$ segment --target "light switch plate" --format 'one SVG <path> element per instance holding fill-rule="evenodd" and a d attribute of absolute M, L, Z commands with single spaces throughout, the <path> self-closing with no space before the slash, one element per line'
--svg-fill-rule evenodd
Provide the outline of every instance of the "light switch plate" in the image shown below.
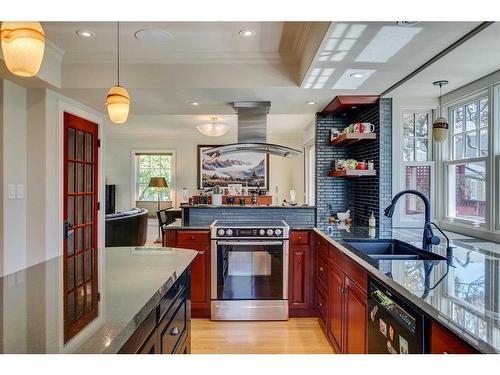
<path fill-rule="evenodd" d="M 17 198 L 20 199 L 24 199 L 24 184 L 17 184 Z"/>
<path fill-rule="evenodd" d="M 10 200 L 14 200 L 16 197 L 15 184 L 8 184 L 8 199 Z"/>

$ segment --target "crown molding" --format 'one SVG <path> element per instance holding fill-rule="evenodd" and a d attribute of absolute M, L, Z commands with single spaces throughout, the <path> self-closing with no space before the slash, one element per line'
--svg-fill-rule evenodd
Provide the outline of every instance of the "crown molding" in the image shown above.
<path fill-rule="evenodd" d="M 292 55 L 282 55 L 277 52 L 255 53 L 221 53 L 215 52 L 203 53 L 172 53 L 158 52 L 145 55 L 142 53 L 127 53 L 121 54 L 120 60 L 122 64 L 271 64 L 296 63 L 296 58 Z M 105 52 L 103 53 L 65 53 L 63 64 L 90 64 L 94 63 L 101 64 L 108 64 L 116 62 L 116 53 Z"/>

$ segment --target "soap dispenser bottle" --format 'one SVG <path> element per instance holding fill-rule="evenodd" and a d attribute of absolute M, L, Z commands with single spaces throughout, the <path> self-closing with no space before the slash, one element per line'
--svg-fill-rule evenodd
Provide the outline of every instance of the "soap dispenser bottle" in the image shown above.
<path fill-rule="evenodd" d="M 373 211 L 372 212 L 369 218 L 368 223 L 369 227 L 372 228 L 376 227 L 376 219 L 375 219 Z"/>

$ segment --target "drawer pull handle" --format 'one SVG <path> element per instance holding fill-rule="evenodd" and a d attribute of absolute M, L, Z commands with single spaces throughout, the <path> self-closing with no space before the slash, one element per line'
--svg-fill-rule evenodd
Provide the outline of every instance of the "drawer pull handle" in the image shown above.
<path fill-rule="evenodd" d="M 319 303 L 319 307 L 322 307 L 323 305 L 320 301 Z"/>
<path fill-rule="evenodd" d="M 191 240 L 194 240 L 195 238 L 195 236 L 191 236 Z"/>
<path fill-rule="evenodd" d="M 171 336 L 175 336 L 179 335 L 180 331 L 178 327 L 173 327 L 170 333 Z"/>
<path fill-rule="evenodd" d="M 342 290 L 342 286 L 339 286 L 338 288 L 338 292 L 340 293 L 344 292 Z"/>
<path fill-rule="evenodd" d="M 323 272 L 323 267 L 319 267 L 319 271 L 322 272 Z"/>
<path fill-rule="evenodd" d="M 302 237 L 299 236 L 298 239 L 300 242 L 302 239 Z"/>

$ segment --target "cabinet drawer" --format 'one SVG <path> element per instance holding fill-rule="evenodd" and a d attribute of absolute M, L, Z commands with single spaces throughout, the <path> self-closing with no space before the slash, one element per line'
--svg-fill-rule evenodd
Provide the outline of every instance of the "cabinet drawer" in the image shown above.
<path fill-rule="evenodd" d="M 187 275 L 185 271 L 169 290 L 165 296 L 161 299 L 159 307 L 159 320 L 162 320 L 167 311 L 172 308 L 173 303 L 178 296 L 181 291 L 187 286 Z"/>
<path fill-rule="evenodd" d="M 310 238 L 310 234 L 309 231 L 291 231 L 290 234 L 290 241 L 292 245 L 298 245 L 296 246 L 305 245 L 309 245 L 310 241 L 309 236 Z"/>
<path fill-rule="evenodd" d="M 317 307 L 319 314 L 320 320 L 321 318 L 326 325 L 327 317 L 328 319 L 327 310 L 327 306 L 328 300 L 325 293 L 324 293 L 322 288 L 318 287 L 316 290 L 316 301 Z"/>
<path fill-rule="evenodd" d="M 200 244 L 209 245 L 209 231 L 179 231 L 177 234 L 177 241 L 176 241 L 179 246 L 183 244 L 187 245 L 194 244 Z"/>
<path fill-rule="evenodd" d="M 328 267 L 328 263 L 326 259 L 322 256 L 318 256 L 317 260 L 316 271 L 317 279 L 321 282 L 322 282 L 325 287 L 328 285 L 328 271 L 327 273 Z"/>
<path fill-rule="evenodd" d="M 120 350 L 119 353 L 126 354 L 133 354 L 141 352 L 143 347 L 147 344 L 148 338 L 154 333 L 156 326 L 157 310 L 155 307 L 151 312 L 141 324 L 125 344 Z"/>
<path fill-rule="evenodd" d="M 174 352 L 178 343 L 183 336 L 187 326 L 187 305 L 185 295 L 173 306 L 177 307 L 171 319 L 165 324 L 160 323 L 160 334 L 161 354 L 169 354 Z M 170 314 L 167 314 L 164 320 L 168 320 Z"/>
<path fill-rule="evenodd" d="M 439 324 L 432 320 L 431 327 L 431 354 L 477 354 L 478 352 L 468 344 L 462 340 L 453 333 Z"/>

